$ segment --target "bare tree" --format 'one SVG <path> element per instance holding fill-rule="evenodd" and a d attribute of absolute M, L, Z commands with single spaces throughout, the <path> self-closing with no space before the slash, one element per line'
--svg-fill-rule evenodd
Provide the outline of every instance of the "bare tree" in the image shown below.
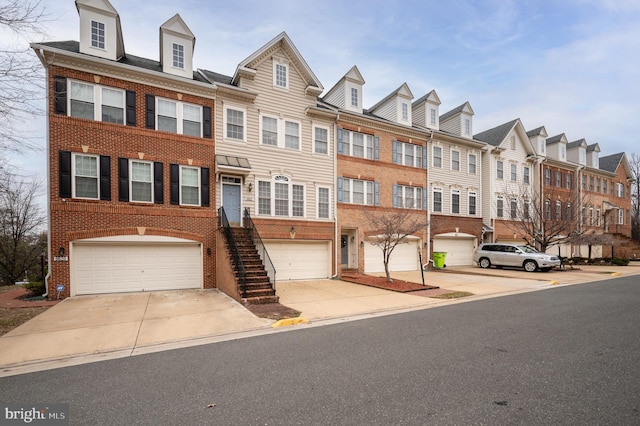
<path fill-rule="evenodd" d="M 0 284 L 8 285 L 21 280 L 25 277 L 26 271 L 32 270 L 40 264 L 42 254 L 46 247 L 46 235 L 43 231 L 45 217 L 36 201 L 40 185 L 37 181 L 25 181 L 19 180 L 13 175 L 4 171 L 0 177 Z"/>
<path fill-rule="evenodd" d="M 426 217 L 418 211 L 410 209 L 397 209 L 392 212 L 385 212 L 366 210 L 362 210 L 367 220 L 367 227 L 373 234 L 369 239 L 369 243 L 381 249 L 383 256 L 383 260 L 387 282 L 392 282 L 389 269 L 389 263 L 392 253 L 397 246 L 408 242 L 408 237 L 426 228 Z"/>
<path fill-rule="evenodd" d="M 16 130 L 16 122 L 41 113 L 42 108 L 33 101 L 44 99 L 43 83 L 44 79 L 42 69 L 39 62 L 28 46 L 28 42 L 44 33 L 41 24 L 45 19 L 44 9 L 40 1 L 26 0 L 11 0 L 0 5 L 0 151 L 11 151 L 18 152 L 36 147 L 34 143 Z"/>
<path fill-rule="evenodd" d="M 506 220 L 506 226 L 514 232 L 524 236 L 528 243 L 544 253 L 548 248 L 565 243 L 570 241 L 581 233 L 580 223 L 582 212 L 582 206 L 589 204 L 589 196 L 580 197 L 575 190 L 564 191 L 548 187 L 544 193 L 538 190 L 531 191 L 529 188 L 517 186 L 506 198 L 505 214 Z"/>
<path fill-rule="evenodd" d="M 640 155 L 633 152 L 629 163 L 633 177 L 632 194 L 632 239 L 640 242 Z"/>

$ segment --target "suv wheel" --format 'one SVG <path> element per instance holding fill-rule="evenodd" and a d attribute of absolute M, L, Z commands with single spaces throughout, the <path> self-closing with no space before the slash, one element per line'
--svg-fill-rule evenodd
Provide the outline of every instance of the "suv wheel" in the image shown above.
<path fill-rule="evenodd" d="M 490 267 L 491 265 L 491 263 L 489 259 L 485 257 L 483 257 L 478 262 L 480 267 L 486 269 Z"/>
<path fill-rule="evenodd" d="M 532 260 L 528 260 L 524 262 L 523 267 L 525 271 L 530 272 L 535 272 L 538 268 L 538 266 L 536 262 Z"/>

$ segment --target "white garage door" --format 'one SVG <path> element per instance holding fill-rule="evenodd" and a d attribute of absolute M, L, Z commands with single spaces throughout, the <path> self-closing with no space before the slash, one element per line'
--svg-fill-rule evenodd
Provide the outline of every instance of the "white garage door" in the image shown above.
<path fill-rule="evenodd" d="M 265 246 L 276 270 L 276 280 L 324 279 L 329 278 L 331 273 L 331 258 L 330 243 L 326 242 L 312 242 L 298 241 L 294 242 L 270 241 L 266 241 Z"/>
<path fill-rule="evenodd" d="M 389 267 L 390 271 L 411 271 L 420 270 L 418 250 L 419 250 L 419 242 L 416 240 L 409 240 L 408 242 L 397 245 L 392 252 L 389 262 Z M 365 242 L 364 252 L 365 256 L 365 263 L 364 265 L 365 273 L 384 272 L 384 266 L 382 250 L 368 242 Z"/>
<path fill-rule="evenodd" d="M 433 252 L 446 252 L 445 264 L 448 266 L 468 266 L 473 265 L 473 252 L 475 245 L 475 239 L 471 238 L 442 238 L 434 237 L 433 242 Z"/>
<path fill-rule="evenodd" d="M 73 295 L 124 292 L 179 289 L 202 288 L 202 262 L 200 245 L 196 243 L 175 244 L 167 243 L 141 244 L 131 243 L 74 243 L 72 255 L 70 259 L 72 268 L 71 291 Z"/>

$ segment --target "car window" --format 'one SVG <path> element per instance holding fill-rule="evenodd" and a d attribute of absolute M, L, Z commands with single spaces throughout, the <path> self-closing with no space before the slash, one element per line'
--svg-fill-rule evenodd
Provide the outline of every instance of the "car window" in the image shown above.
<path fill-rule="evenodd" d="M 518 246 L 519 249 L 526 253 L 537 253 L 538 251 L 530 246 L 522 245 L 523 246 Z"/>
<path fill-rule="evenodd" d="M 510 246 L 504 246 L 504 251 L 508 253 L 516 253 L 517 251 L 516 247 Z"/>

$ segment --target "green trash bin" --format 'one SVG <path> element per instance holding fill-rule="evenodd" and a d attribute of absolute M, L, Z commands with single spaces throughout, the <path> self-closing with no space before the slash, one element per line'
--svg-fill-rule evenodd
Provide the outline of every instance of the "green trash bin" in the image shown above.
<path fill-rule="evenodd" d="M 445 266 L 446 252 L 434 252 L 433 255 L 433 264 L 434 268 L 439 269 L 444 268 Z"/>

